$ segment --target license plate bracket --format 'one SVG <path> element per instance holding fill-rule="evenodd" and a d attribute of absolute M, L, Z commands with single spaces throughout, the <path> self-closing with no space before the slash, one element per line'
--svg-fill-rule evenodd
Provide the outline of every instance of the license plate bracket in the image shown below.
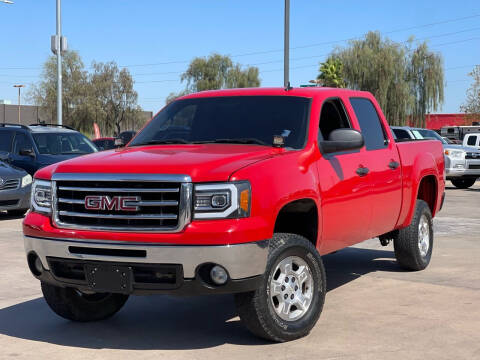
<path fill-rule="evenodd" d="M 125 293 L 131 293 L 133 290 L 133 272 L 131 267 L 112 264 L 85 264 L 85 270 L 86 278 L 88 285 L 93 291 L 98 292 Z"/>

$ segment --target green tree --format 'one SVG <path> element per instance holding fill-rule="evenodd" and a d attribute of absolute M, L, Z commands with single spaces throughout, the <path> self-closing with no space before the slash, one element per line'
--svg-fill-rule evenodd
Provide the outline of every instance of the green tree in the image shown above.
<path fill-rule="evenodd" d="M 79 55 L 76 51 L 68 51 L 62 58 L 62 87 L 63 95 L 62 99 L 63 113 L 63 122 L 67 125 L 74 126 L 82 130 L 91 129 L 92 122 L 89 116 L 89 112 L 88 101 L 84 101 L 89 95 L 90 88 L 88 78 L 88 73 L 84 70 L 84 65 Z M 56 122 L 57 99 L 56 88 L 57 65 L 55 56 L 50 56 L 43 66 L 43 70 L 41 76 L 42 80 L 37 84 L 33 85 L 27 96 L 32 102 L 40 106 L 50 118 L 48 121 L 52 122 Z"/>
<path fill-rule="evenodd" d="M 394 42 L 386 38 L 384 40 L 378 32 L 368 32 L 364 39 L 351 41 L 348 47 L 335 49 L 328 59 L 339 60 L 343 65 L 343 77 L 347 87 L 360 90 L 370 91 L 375 96 L 382 108 L 388 121 L 392 125 L 405 125 L 410 117 L 415 126 L 425 126 L 425 114 L 438 109 L 444 101 L 444 79 L 443 64 L 441 56 L 430 51 L 426 43 L 419 44 L 414 48 L 412 39 L 406 44 Z"/>
<path fill-rule="evenodd" d="M 345 88 L 345 82 L 343 76 L 343 65 L 339 58 L 333 58 L 329 57 L 327 61 L 320 64 L 319 73 L 316 80 L 320 80 L 321 85 L 326 87 L 341 88 Z"/>
<path fill-rule="evenodd" d="M 480 120 L 480 65 L 477 65 L 469 74 L 473 79 L 473 83 L 469 89 L 467 90 L 466 99 L 465 103 L 461 105 L 460 110 L 467 113 L 469 120 L 473 120 L 478 121 Z"/>
<path fill-rule="evenodd" d="M 133 88 L 134 82 L 128 70 L 124 68 L 120 70 L 116 63 L 112 61 L 107 63 L 101 63 L 93 62 L 92 67 L 92 72 L 89 77 L 91 89 L 90 108 L 93 109 L 93 115 L 95 120 L 104 132 L 110 134 L 120 134 L 122 124 L 139 122 L 141 117 L 141 110 L 137 104 L 138 94 Z"/>
<path fill-rule="evenodd" d="M 87 71 L 77 51 L 67 51 L 62 59 L 62 83 L 63 123 L 86 133 L 92 133 L 94 121 L 98 124 L 103 134 L 110 134 L 119 133 L 123 124 L 133 124 L 143 122 L 141 110 L 137 104 L 138 95 L 133 88 L 134 82 L 128 70 L 124 69 L 120 70 L 115 62 L 101 63 L 93 62 L 91 72 Z M 41 107 L 51 117 L 50 122 L 55 122 L 56 116 L 56 57 L 50 56 L 44 65 L 40 82 L 32 87 L 28 95 L 30 100 Z"/>
<path fill-rule="evenodd" d="M 207 57 L 196 57 L 190 63 L 186 71 L 181 76 L 181 81 L 186 83 L 186 89 L 178 93 L 170 93 L 165 102 L 168 103 L 179 97 L 190 93 L 207 90 L 211 90 L 229 88 L 233 88 L 256 87 L 260 86 L 259 69 L 256 67 L 248 67 L 244 69 L 239 63 L 233 63 L 230 57 L 214 53 Z"/>

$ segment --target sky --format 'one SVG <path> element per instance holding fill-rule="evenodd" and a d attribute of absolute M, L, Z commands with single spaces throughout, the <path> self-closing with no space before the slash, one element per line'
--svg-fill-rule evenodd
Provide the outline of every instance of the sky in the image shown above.
<path fill-rule="evenodd" d="M 283 0 L 103 0 L 62 0 L 62 33 L 67 37 L 69 49 L 78 51 L 87 67 L 94 61 L 115 61 L 118 65 L 128 68 L 133 76 L 139 104 L 144 110 L 156 112 L 163 107 L 169 93 L 182 90 L 185 86 L 179 79 L 193 57 L 206 56 L 214 52 L 231 56 L 234 61 L 244 65 L 253 65 L 259 67 L 262 86 L 283 86 Z M 296 87 L 317 77 L 319 64 L 334 48 L 348 45 L 348 39 L 362 37 L 367 31 L 376 30 L 396 41 L 402 42 L 413 36 L 420 41 L 427 41 L 431 49 L 443 56 L 445 69 L 445 101 L 440 113 L 456 113 L 464 101 L 466 92 L 472 82 L 468 74 L 476 64 L 480 64 L 480 2 L 476 0 L 448 1 L 438 0 L 368 1 L 338 1 L 291 0 L 290 48 L 291 84 Z M 39 80 L 42 65 L 50 54 L 50 36 L 55 33 L 55 0 L 15 0 L 11 6 L 0 2 L 0 31 L 2 35 L 0 45 L 0 99 L 6 99 L 17 105 L 17 90 L 12 85 L 20 83 L 30 86 Z"/>

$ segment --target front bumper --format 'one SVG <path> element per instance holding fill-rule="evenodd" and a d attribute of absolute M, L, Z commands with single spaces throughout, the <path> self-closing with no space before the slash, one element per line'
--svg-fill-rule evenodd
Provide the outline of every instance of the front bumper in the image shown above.
<path fill-rule="evenodd" d="M 23 188 L 20 187 L 16 189 L 8 190 L 0 190 L 0 210 L 7 210 L 28 209 L 30 206 L 30 200 L 31 184 Z"/>
<path fill-rule="evenodd" d="M 107 241 L 81 241 L 74 239 L 59 239 L 25 236 L 24 241 L 27 257 L 38 256 L 42 264 L 44 270 L 39 274 L 32 271 L 38 279 L 63 287 L 68 286 L 77 288 L 81 290 L 93 291 L 84 277 L 83 281 L 81 277 L 71 278 L 59 275 L 52 264 L 56 261 L 68 264 L 78 265 L 77 270 L 81 272 L 85 264 L 113 264 L 141 268 L 178 268 L 176 282 L 167 286 L 162 283 L 135 283 L 131 292 L 136 294 L 155 293 L 165 293 L 181 295 L 189 295 L 219 293 L 229 293 L 251 291 L 258 287 L 262 278 L 266 265 L 268 253 L 268 240 L 231 245 L 220 246 L 216 245 L 208 246 L 194 245 L 190 246 L 149 244 L 137 244 Z M 225 285 L 215 286 L 206 279 L 203 269 L 211 264 L 217 264 L 223 266 L 229 274 L 229 280 Z"/>

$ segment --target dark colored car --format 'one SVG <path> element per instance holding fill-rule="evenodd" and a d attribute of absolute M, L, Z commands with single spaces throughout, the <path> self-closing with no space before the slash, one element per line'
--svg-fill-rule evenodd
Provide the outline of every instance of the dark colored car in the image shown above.
<path fill-rule="evenodd" d="M 4 123 L 0 125 L 0 150 L 9 153 L 8 161 L 13 165 L 26 170 L 31 176 L 39 169 L 48 165 L 73 158 L 82 155 L 92 153 L 98 151 L 95 146 L 88 138 L 77 131 L 68 127 L 49 124 L 35 124 L 28 126 L 16 124 L 8 124 Z"/>
<path fill-rule="evenodd" d="M 116 140 L 115 144 L 119 146 L 123 146 L 129 143 L 134 136 L 136 135 L 136 131 L 130 130 L 126 131 L 121 132 Z"/>
<path fill-rule="evenodd" d="M 116 147 L 115 144 L 115 138 L 113 137 L 102 137 L 104 138 L 93 139 L 92 141 L 100 151 L 113 149 Z"/>
<path fill-rule="evenodd" d="M 8 153 L 4 152 L 0 152 L 0 211 L 7 211 L 7 215 L 18 216 L 22 216 L 30 208 L 30 200 L 32 177 L 23 170 L 12 166 L 8 162 Z"/>

